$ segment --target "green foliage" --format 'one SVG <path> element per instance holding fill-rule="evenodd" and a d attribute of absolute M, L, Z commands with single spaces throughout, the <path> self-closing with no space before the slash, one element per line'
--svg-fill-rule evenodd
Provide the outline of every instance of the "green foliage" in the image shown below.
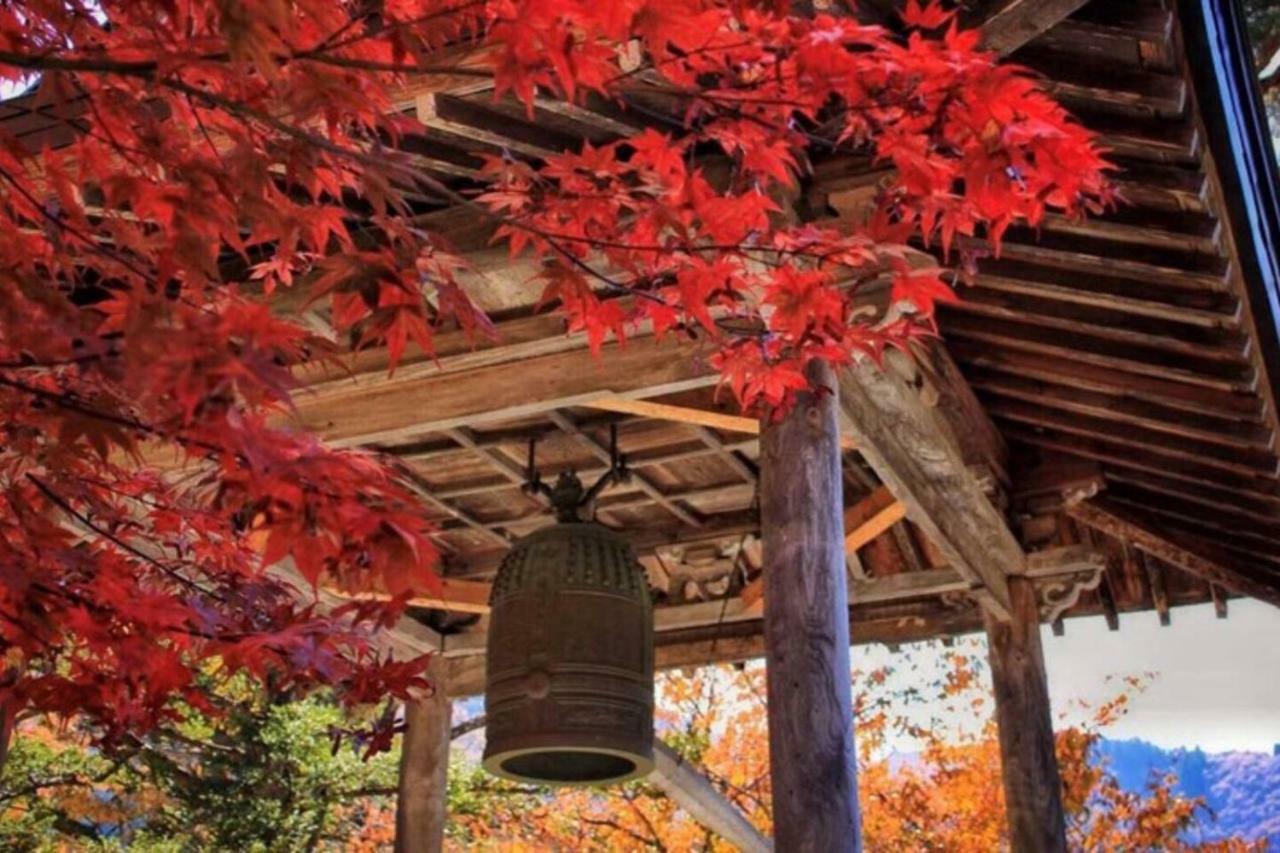
<path fill-rule="evenodd" d="M 19 736 L 11 746 L 0 780 L 0 848 L 7 851 L 35 851 L 50 849 L 51 839 L 57 836 L 94 838 L 92 831 L 82 824 L 77 815 L 47 794 L 56 791 L 66 794 L 83 791 L 99 779 L 111 773 L 114 765 L 93 752 L 58 745 L 49 739 Z"/>
<path fill-rule="evenodd" d="M 259 696 L 238 700 L 222 718 L 197 717 L 175 729 L 159 731 L 108 758 L 85 746 L 50 745 L 39 731 L 18 736 L 0 782 L 0 797 L 8 808 L 0 816 L 0 849 L 40 851 L 73 838 L 80 849 L 127 849 L 153 852 L 222 850 L 261 853 L 342 847 L 373 809 L 389 804 L 396 782 L 396 756 L 385 753 L 366 760 L 348 744 L 334 752 L 329 731 L 348 722 L 339 706 L 324 698 L 272 703 Z"/>

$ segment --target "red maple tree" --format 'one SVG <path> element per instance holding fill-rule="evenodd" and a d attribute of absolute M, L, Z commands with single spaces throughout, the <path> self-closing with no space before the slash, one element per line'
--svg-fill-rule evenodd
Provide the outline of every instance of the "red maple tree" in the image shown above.
<path fill-rule="evenodd" d="M 1010 222 L 1037 223 L 1048 207 L 1074 214 L 1108 203 L 1104 158 L 1092 139 L 1020 69 L 1002 64 L 937 4 L 906 3 L 900 33 L 842 14 L 796 15 L 788 2 L 708 0 L 32 0 L 0 5 L 0 83 L 27 87 L 66 128 L 38 147 L 0 127 L 0 391 L 4 407 L 0 516 L 0 702 L 7 720 L 29 710 L 85 714 L 113 738 L 179 714 L 180 701 L 207 708 L 210 685 L 236 671 L 296 686 L 335 685 L 351 702 L 401 694 L 420 683 L 421 662 L 381 658 L 372 638 L 402 611 L 408 591 L 430 585 L 435 551 L 422 515 L 391 462 L 363 452 L 334 449 L 284 426 L 299 363 L 341 359 L 345 349 L 385 346 L 393 369 L 411 343 L 429 353 L 438 328 L 492 332 L 455 274 L 466 263 L 413 218 L 424 195 L 491 218 L 512 252 L 538 258 L 543 298 L 594 346 L 635 326 L 710 340 L 725 381 L 749 410 L 785 407 L 814 357 L 840 364 L 932 332 L 934 302 L 953 298 L 952 276 L 917 250 L 936 244 L 948 258 L 959 235 L 995 246 Z M 645 132 L 537 160 L 489 156 L 478 186 L 447 185 L 396 146 L 421 125 L 395 108 L 398 92 L 447 87 L 460 79 L 489 80 L 497 98 L 603 98 L 622 110 L 675 117 L 678 130 Z M 861 223 L 802 221 L 791 203 L 817 149 L 891 166 L 895 177 Z M 288 557 L 308 582 L 382 586 L 398 597 L 325 614 L 270 567 Z M 283 288 L 329 306 L 341 347 L 271 305 Z M 890 276 L 893 308 L 875 319 L 855 309 L 861 287 Z"/>

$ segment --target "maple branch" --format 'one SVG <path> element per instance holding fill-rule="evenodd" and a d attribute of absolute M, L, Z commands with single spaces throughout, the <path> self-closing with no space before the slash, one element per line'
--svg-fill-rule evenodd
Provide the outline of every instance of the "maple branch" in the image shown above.
<path fill-rule="evenodd" d="M 51 54 L 33 55 L 0 50 L 0 64 L 33 71 L 55 71 L 120 75 L 154 80 L 161 63 L 155 60 L 142 60 L 130 61 L 105 58 L 68 57 Z M 314 53 L 303 51 L 280 57 L 281 65 L 292 61 L 309 61 L 352 69 L 404 74 L 451 75 L 492 79 L 492 72 L 484 69 L 453 65 L 414 65 L 363 60 L 331 55 L 326 52 Z M 217 52 L 190 57 L 194 62 L 228 63 L 231 59 L 229 52 Z"/>
<path fill-rule="evenodd" d="M 659 842 L 655 842 L 652 838 L 648 838 L 641 834 L 612 820 L 600 818 L 584 817 L 580 817 L 581 823 L 591 826 L 607 827 L 630 837 L 647 847 L 656 847 L 664 849 Z"/>
<path fill-rule="evenodd" d="M 621 797 L 629 804 L 631 809 L 645 826 L 650 834 L 652 840 L 651 844 L 664 853 L 668 849 L 662 841 L 656 828 L 650 819 L 644 812 L 635 802 L 634 797 L 629 794 L 624 792 Z"/>
<path fill-rule="evenodd" d="M 206 589 L 180 572 L 134 546 L 99 525 L 85 514 L 75 509 L 73 505 L 33 473 L 27 472 L 25 476 L 31 482 L 52 502 L 82 525 L 119 548 L 159 570 L 181 584 L 214 600 L 226 603 L 227 599 L 218 593 Z"/>
<path fill-rule="evenodd" d="M 480 714 L 475 717 L 461 722 L 451 727 L 450 734 L 450 740 L 455 740 L 471 732 L 485 727 L 487 723 L 487 714 Z"/>
<path fill-rule="evenodd" d="M 158 437 L 170 437 L 181 443 L 184 439 L 174 436 L 168 436 L 160 430 L 144 422 L 128 416 L 101 411 L 81 402 L 73 392 L 55 393 L 12 378 L 0 376 L 0 385 L 24 392 L 43 400 L 86 416 Z M 218 449 L 212 445 L 208 445 L 209 449 Z"/>

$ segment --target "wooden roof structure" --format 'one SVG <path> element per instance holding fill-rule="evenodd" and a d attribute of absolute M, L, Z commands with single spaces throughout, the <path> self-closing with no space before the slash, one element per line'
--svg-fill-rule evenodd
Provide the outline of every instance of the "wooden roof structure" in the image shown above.
<path fill-rule="evenodd" d="M 853 639 L 894 643 L 978 630 L 984 608 L 1007 608 L 1002 572 L 1028 573 L 1039 589 L 1041 617 L 1061 631 L 1065 618 L 1102 613 L 1114 629 L 1121 613 L 1154 610 L 1165 623 L 1176 606 L 1211 601 L 1224 616 L 1230 596 L 1251 595 L 1280 605 L 1280 458 L 1276 449 L 1278 352 L 1275 253 L 1274 165 L 1241 154 L 1249 104 L 1224 98 L 1222 69 L 1205 68 L 1206 40 L 1215 36 L 1197 3 L 1166 0 L 979 3 L 971 15 L 989 44 L 1043 76 L 1046 87 L 1110 147 L 1124 204 L 1087 222 L 1050 215 L 1040 229 L 1010 228 L 1001 257 L 982 260 L 976 281 L 941 318 L 942 341 L 884 374 L 841 386 L 845 396 L 844 498 Z M 638 336 L 595 359 L 557 317 L 536 312 L 530 266 L 489 245 L 492 225 L 471 212 L 423 200 L 422 225 L 441 232 L 475 264 L 470 290 L 497 321 L 498 341 L 471 341 L 459 332 L 440 335 L 437 359 L 414 356 L 388 377 L 384 353 L 361 353 L 353 375 L 313 375 L 298 403 L 301 423 L 336 443 L 374 447 L 401 458 L 437 525 L 446 581 L 438 596 L 420 600 L 400 633 L 410 647 L 440 649 L 451 664 L 450 691 L 465 695 L 481 688 L 488 582 L 512 540 L 552 520 L 545 501 L 522 490 L 530 441 L 544 477 L 569 468 L 587 477 L 607 467 L 612 425 L 635 476 L 599 501 L 599 519 L 632 539 L 654 589 L 660 667 L 752 658 L 762 652 L 757 423 L 737 412 L 697 342 Z M 483 81 L 471 77 L 404 93 L 403 104 L 426 128 L 404 143 L 421 165 L 463 190 L 477 175 L 477 150 L 531 159 L 666 122 L 661 110 L 541 101 L 531 119 L 517 103 L 495 102 Z M 814 218 L 854 217 L 885 175 L 860 158 L 817 158 L 799 204 Z M 28 98 L 0 103 L 0 122 L 37 147 L 74 132 L 74 116 L 46 114 Z M 888 15 L 893 2 L 865 4 Z M 325 329 L 323 312 L 306 318 Z"/>
<path fill-rule="evenodd" d="M 984 24 L 987 40 L 1044 77 L 1045 85 L 1111 149 L 1124 204 L 1085 222 L 1050 216 L 1040 229 L 1010 228 L 1002 255 L 981 261 L 976 281 L 941 318 L 942 341 L 844 415 L 857 421 L 879 406 L 880 423 L 847 423 L 843 481 L 854 641 L 899 642 L 971 631 L 981 627 L 980 602 L 1000 599 L 1000 579 L 987 577 L 981 564 L 1002 553 L 1011 567 L 1023 551 L 1040 593 L 1041 616 L 1061 631 L 1064 618 L 1102 614 L 1115 629 L 1121 613 L 1152 610 L 1167 624 L 1173 606 L 1210 602 L 1225 616 L 1228 598 L 1242 593 L 1280 604 L 1280 459 L 1277 455 L 1275 258 L 1244 203 L 1251 188 L 1222 109 L 1221 74 L 1205 73 L 1199 45 L 1208 31 L 1191 2 L 1081 2 L 1006 5 Z M 609 428 L 614 425 L 635 477 L 600 500 L 599 519 L 632 539 L 655 589 L 659 665 L 675 666 L 753 657 L 762 651 L 757 423 L 738 414 L 695 342 L 657 341 L 642 334 L 595 360 L 556 317 L 536 312 L 530 267 L 487 245 L 491 227 L 466 209 L 424 211 L 423 223 L 442 231 L 476 263 L 473 291 L 498 321 L 499 341 L 474 343 L 457 334 L 442 336 L 438 360 L 410 362 L 388 377 L 380 354 L 363 354 L 354 376 L 318 376 L 299 404 L 302 422 L 335 442 L 375 447 L 402 458 L 438 524 L 447 585 L 415 611 L 453 665 L 452 692 L 475 692 L 482 682 L 487 582 L 513 539 L 551 520 L 546 502 L 521 490 L 531 440 L 544 476 L 572 468 L 587 477 L 607 467 Z M 428 130 L 409 145 L 438 174 L 465 188 L 480 148 L 531 158 L 662 122 L 661 113 L 543 101 L 532 119 L 474 82 L 405 98 Z M 854 157 L 818 159 L 801 203 L 815 217 L 854 216 L 885 175 Z M 941 475 L 913 467 L 913 457 L 932 451 L 955 464 Z M 890 446 L 905 424 L 923 444 Z M 1008 18 L 1021 5 L 1035 8 L 1027 19 Z"/>
<path fill-rule="evenodd" d="M 1028 67 L 1111 151 L 1123 204 L 1087 222 L 1049 215 L 1038 230 L 1010 227 L 1000 256 L 981 259 L 975 280 L 940 317 L 941 341 L 842 370 L 822 403 L 831 429 L 795 430 L 795 413 L 765 431 L 720 393 L 705 343 L 638 332 L 597 359 L 559 317 L 536 311 L 535 269 L 490 245 L 493 224 L 471 210 L 420 196 L 420 225 L 447 238 L 474 266 L 464 284 L 497 323 L 497 339 L 473 341 L 459 331 L 439 335 L 435 359 L 414 354 L 388 376 L 386 352 L 361 352 L 350 375 L 306 370 L 296 420 L 335 444 L 370 447 L 396 457 L 436 524 L 444 581 L 390 632 L 389 643 L 402 654 L 436 651 L 428 676 L 456 697 L 483 689 L 489 583 L 513 541 L 553 520 L 546 498 L 525 488 L 531 444 L 543 478 L 570 469 L 589 479 L 609 468 L 614 431 L 633 476 L 601 497 L 597 518 L 630 539 L 653 587 L 657 667 L 682 667 L 762 656 L 767 602 L 771 682 L 768 711 L 790 761 L 775 762 L 774 811 L 780 846 L 859 849 L 843 596 L 830 579 L 848 575 L 848 639 L 892 643 L 987 631 L 1013 850 L 1066 849 L 1039 625 L 1099 614 L 1116 630 L 1122 614 L 1151 610 L 1167 625 L 1176 606 L 1211 602 L 1223 618 L 1232 596 L 1251 596 L 1280 606 L 1280 257 L 1280 184 L 1237 7 L 1231 0 L 976 0 L 965 13 L 989 46 Z M 430 79 L 401 99 L 424 127 L 402 143 L 422 167 L 463 191 L 477 178 L 480 150 L 529 159 L 673 123 L 659 98 L 629 105 L 539 101 L 532 117 L 517 103 L 496 101 L 482 79 Z M 401 807 L 423 850 L 442 834 L 450 704 L 444 690 L 407 705 Z M 854 219 L 889 176 L 859 156 L 815 154 L 796 211 L 809 219 Z M 770 845 L 707 781 L 662 747 L 653 780 L 709 826 L 747 850 Z M 76 103 L 50 108 L 21 97 L 0 104 L 0 123 L 34 149 L 62 143 L 79 129 Z M 798 527 L 800 594 L 764 556 L 789 534 L 762 538 L 762 500 L 774 508 L 771 531 Z M 791 490 L 786 451 L 798 446 L 818 461 Z M 892 26 L 896 0 L 863 0 L 865 12 Z M 325 313 L 280 301 L 278 306 L 331 333 Z M 843 565 L 835 538 L 835 494 L 842 493 Z M 321 604 L 335 606 L 342 596 L 322 587 Z M 865 310 L 885 311 L 884 298 L 871 297 Z"/>

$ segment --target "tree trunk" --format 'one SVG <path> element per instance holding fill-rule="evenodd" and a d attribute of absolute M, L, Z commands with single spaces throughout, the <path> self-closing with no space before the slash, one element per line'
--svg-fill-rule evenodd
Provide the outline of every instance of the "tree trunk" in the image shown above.
<path fill-rule="evenodd" d="M 986 613 L 985 617 L 999 734 L 1004 789 L 1012 853 L 1054 853 L 1066 850 L 1064 813 L 1041 640 L 1035 589 L 1030 580 L 1016 576 L 1009 579 L 1013 618 L 1001 623 Z"/>
<path fill-rule="evenodd" d="M 444 658 L 436 656 L 426 673 L 435 690 L 430 697 L 405 703 L 406 732 L 403 737 L 397 801 L 395 853 L 438 853 L 442 850 L 447 813 L 446 802 L 447 775 L 451 738 L 451 705 L 444 682 Z"/>
<path fill-rule="evenodd" d="M 861 845 L 857 792 L 849 649 L 849 616 L 845 569 L 840 438 L 837 413 L 836 384 L 830 365 L 815 361 L 808 372 L 811 383 L 830 392 L 802 394 L 795 408 L 782 421 L 762 424 L 760 485 L 764 558 L 764 626 L 767 670 L 769 735 L 776 849 L 788 851 L 860 851 Z"/>

